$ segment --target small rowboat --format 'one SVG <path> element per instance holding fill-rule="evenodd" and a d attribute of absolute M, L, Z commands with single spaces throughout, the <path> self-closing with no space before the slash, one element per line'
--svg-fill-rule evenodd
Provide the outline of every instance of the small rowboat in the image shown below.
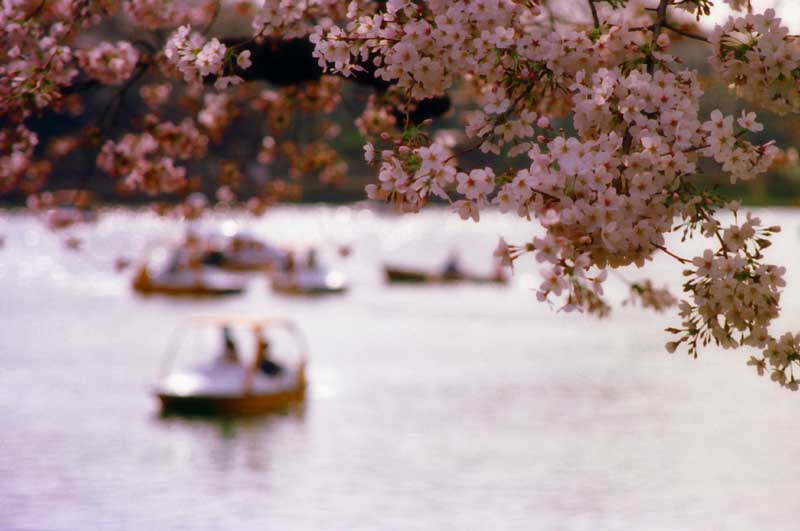
<path fill-rule="evenodd" d="M 241 293 L 245 288 L 245 282 L 241 279 L 202 264 L 201 260 L 190 252 L 183 250 L 178 250 L 173 253 L 169 264 L 157 273 L 153 273 L 146 263 L 140 266 L 132 282 L 133 289 L 142 294 L 160 294 L 176 296 L 212 296 L 229 295 Z"/>
<path fill-rule="evenodd" d="M 307 384 L 306 375 L 307 356 L 304 339 L 293 322 L 282 318 L 254 319 L 230 317 L 202 317 L 191 320 L 174 341 L 162 368 L 161 375 L 154 392 L 160 403 L 163 414 L 216 415 L 251 415 L 284 410 L 304 402 Z M 298 349 L 294 362 L 275 363 L 269 358 L 271 366 L 281 368 L 266 374 L 262 369 L 263 359 L 237 360 L 221 357 L 207 364 L 185 370 L 173 370 L 178 350 L 178 346 L 190 330 L 214 328 L 248 330 L 260 337 L 280 329 L 288 333 Z"/>
<path fill-rule="evenodd" d="M 247 376 L 247 369 L 217 365 L 190 373 L 177 373 L 167 378 L 156 392 L 161 404 L 162 412 L 167 414 L 212 415 L 240 415 L 257 414 L 283 410 L 304 402 L 306 388 L 305 371 L 302 366 L 292 371 L 287 371 L 278 378 L 270 379 L 266 376 L 256 375 L 250 391 L 244 391 L 243 384 Z"/>
<path fill-rule="evenodd" d="M 321 268 L 300 268 L 289 271 L 282 271 L 274 273 L 271 278 L 272 289 L 279 293 L 293 295 L 318 295 L 344 293 L 348 288 L 345 277 L 342 273 Z"/>
<path fill-rule="evenodd" d="M 384 272 L 387 282 L 406 283 L 420 283 L 433 282 L 435 275 L 422 271 L 405 269 L 389 266 L 384 266 Z"/>
<path fill-rule="evenodd" d="M 244 292 L 245 286 L 243 281 L 225 276 L 204 267 L 193 269 L 166 271 L 152 276 L 147 266 L 142 266 L 139 270 L 132 283 L 134 290 L 143 294 L 160 294 L 176 296 L 216 296 L 238 294 Z"/>
<path fill-rule="evenodd" d="M 384 272 L 386 280 L 391 283 L 427 283 L 436 284 L 461 282 L 466 283 L 491 284 L 506 284 L 508 280 L 507 276 L 500 270 L 493 275 L 487 276 L 475 275 L 461 271 L 451 271 L 440 274 L 428 272 L 422 270 L 408 269 L 386 265 L 384 265 Z"/>

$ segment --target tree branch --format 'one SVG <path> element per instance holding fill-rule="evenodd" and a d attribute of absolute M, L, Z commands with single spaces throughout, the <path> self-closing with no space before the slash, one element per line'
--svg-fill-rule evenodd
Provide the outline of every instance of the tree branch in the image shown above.
<path fill-rule="evenodd" d="M 697 40 L 708 43 L 710 42 L 708 38 L 702 35 L 699 35 L 688 32 L 672 25 L 666 21 L 663 22 L 663 27 L 685 37 Z"/>
<path fill-rule="evenodd" d="M 667 17 L 667 8 L 670 0 L 660 0 L 657 8 L 656 9 L 656 20 L 653 26 L 652 37 L 652 46 L 655 47 L 658 37 L 660 34 Z M 654 70 L 654 64 L 651 50 L 647 60 L 647 69 L 648 73 L 653 74 Z"/>
<path fill-rule="evenodd" d="M 599 30 L 600 26 L 600 22 L 599 18 L 595 4 L 595 0 L 587 0 L 590 8 L 593 20 L 594 28 Z"/>
<path fill-rule="evenodd" d="M 247 81 L 265 81 L 280 87 L 299 85 L 303 83 L 319 80 L 325 72 L 313 56 L 314 46 L 307 37 L 283 40 L 269 39 L 259 42 L 248 39 L 228 39 L 223 42 L 228 46 L 235 46 L 251 52 L 252 65 L 247 69 L 242 69 L 237 66 L 232 73 Z M 371 87 L 378 93 L 385 92 L 396 83 L 382 79 L 375 76 L 376 67 L 371 57 L 364 61 L 358 60 L 356 64 L 360 67 L 344 78 L 359 85 Z M 429 118 L 439 117 L 447 112 L 451 106 L 450 96 L 444 95 L 419 101 L 415 110 L 409 113 L 409 120 L 416 125 Z M 404 113 L 397 113 L 397 117 L 404 117 Z"/>
<path fill-rule="evenodd" d="M 655 248 L 656 248 L 675 259 L 682 264 L 687 264 L 691 263 L 691 260 L 681 257 L 673 253 L 666 247 L 662 245 L 653 244 Z"/>

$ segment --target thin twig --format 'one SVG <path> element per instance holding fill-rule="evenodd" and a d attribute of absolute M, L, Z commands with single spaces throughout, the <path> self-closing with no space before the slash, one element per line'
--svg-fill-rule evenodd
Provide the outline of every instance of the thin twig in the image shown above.
<path fill-rule="evenodd" d="M 681 257 L 675 254 L 670 251 L 665 246 L 661 245 L 654 244 L 655 247 L 678 261 L 682 264 L 686 264 L 691 263 L 691 260 Z"/>
<path fill-rule="evenodd" d="M 214 5 L 214 10 L 211 17 L 208 22 L 202 30 L 202 34 L 207 34 L 216 21 L 220 12 L 221 0 L 215 0 Z"/>
<path fill-rule="evenodd" d="M 656 20 L 653 26 L 652 39 L 652 46 L 655 47 L 657 41 L 667 17 L 667 8 L 670 0 L 660 0 L 657 8 L 656 9 Z M 647 70 L 649 74 L 653 75 L 655 65 L 653 59 L 653 50 L 650 50 L 647 59 Z"/>
<path fill-rule="evenodd" d="M 676 27 L 665 21 L 663 23 L 663 27 L 685 37 L 701 41 L 706 43 L 710 42 L 708 38 L 702 35 L 694 34 L 681 29 Z"/>
<path fill-rule="evenodd" d="M 587 0 L 590 7 L 591 12 L 595 29 L 599 29 L 600 27 L 600 22 L 599 18 L 595 4 L 595 0 Z"/>

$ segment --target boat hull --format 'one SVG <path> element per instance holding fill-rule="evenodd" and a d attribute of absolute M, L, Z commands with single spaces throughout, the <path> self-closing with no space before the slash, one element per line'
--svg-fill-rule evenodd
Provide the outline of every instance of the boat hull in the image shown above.
<path fill-rule="evenodd" d="M 316 295 L 339 294 L 344 293 L 348 288 L 341 275 L 336 273 L 328 273 L 323 270 L 303 270 L 292 272 L 282 272 L 272 275 L 271 280 L 271 284 L 273 291 L 287 295 L 307 295 L 312 296 Z"/>
<path fill-rule="evenodd" d="M 386 267 L 384 270 L 387 281 L 399 283 L 415 283 L 436 282 L 435 278 L 431 275 L 420 271 L 403 270 L 395 268 Z"/>
<path fill-rule="evenodd" d="M 241 287 L 221 288 L 211 288 L 203 286 L 166 286 L 152 285 L 144 287 L 134 285 L 134 289 L 139 293 L 144 294 L 156 294 L 185 297 L 208 297 L 240 294 L 245 290 Z"/>
<path fill-rule="evenodd" d="M 202 297 L 209 296 L 219 296 L 241 294 L 244 290 L 244 284 L 230 282 L 220 283 L 208 283 L 201 280 L 193 282 L 164 282 L 158 279 L 152 279 L 146 274 L 140 272 L 134 280 L 132 286 L 135 291 L 141 294 L 158 294 L 176 296 L 198 296 Z"/>
<path fill-rule="evenodd" d="M 446 275 L 437 275 L 415 270 L 409 270 L 385 266 L 384 271 L 385 277 L 388 283 L 414 283 L 418 284 L 425 283 L 436 284 L 457 283 L 461 282 L 465 283 L 486 284 L 506 284 L 508 280 L 506 276 L 479 276 L 462 273 Z"/>
<path fill-rule="evenodd" d="M 285 410 L 302 403 L 305 398 L 305 384 L 297 388 L 277 393 L 265 394 L 251 394 L 240 396 L 220 396 L 198 395 L 185 396 L 163 393 L 157 393 L 163 414 L 198 415 L 252 415 Z"/>
<path fill-rule="evenodd" d="M 272 285 L 273 291 L 286 295 L 305 295 L 309 296 L 335 294 L 340 294 L 346 291 L 345 287 L 312 286 L 302 286 L 290 284 L 274 283 Z"/>

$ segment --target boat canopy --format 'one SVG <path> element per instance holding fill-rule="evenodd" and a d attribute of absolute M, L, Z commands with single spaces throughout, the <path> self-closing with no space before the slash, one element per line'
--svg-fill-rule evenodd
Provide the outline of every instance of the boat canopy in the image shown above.
<path fill-rule="evenodd" d="M 308 349 L 306 340 L 300 329 L 293 320 L 282 316 L 258 316 L 227 314 L 210 314 L 194 316 L 188 319 L 177 328 L 170 341 L 159 373 L 162 377 L 168 374 L 178 356 L 179 348 L 186 337 L 190 335 L 190 331 L 199 329 L 222 328 L 228 328 L 234 330 L 247 330 L 257 334 L 265 333 L 271 330 L 281 329 L 288 333 L 295 342 L 297 349 L 296 357 L 301 364 L 305 364 L 308 359 Z"/>
<path fill-rule="evenodd" d="M 294 321 L 286 317 L 280 316 L 260 316 L 215 314 L 203 315 L 195 316 L 187 320 L 187 324 L 191 327 L 220 326 L 227 326 L 233 328 L 239 328 L 262 329 L 278 327 L 288 329 L 297 329 Z"/>

